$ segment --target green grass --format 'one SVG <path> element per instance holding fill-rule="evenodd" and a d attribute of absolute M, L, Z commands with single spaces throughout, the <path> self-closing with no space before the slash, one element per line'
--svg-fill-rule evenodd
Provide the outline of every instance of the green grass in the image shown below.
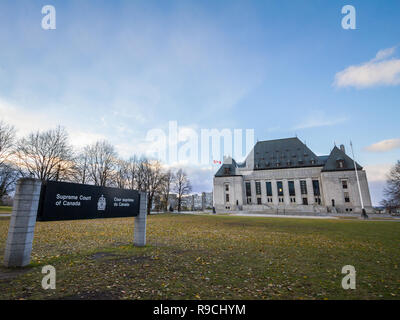
<path fill-rule="evenodd" d="M 290 219 L 217 216 L 161 215 L 148 217 L 148 247 L 136 248 L 132 246 L 134 218 L 37 223 L 31 266 L 20 270 L 8 270 L 0 267 L 0 299 L 238 299 L 399 299 L 400 293 L 400 223 L 383 221 Z M 41 288 L 41 266 L 52 264 L 57 269 L 57 290 L 47 292 Z M 342 277 L 341 270 L 344 265 L 353 265 L 357 272 L 357 290 L 343 290 L 341 286 Z M 0 218 L 0 254 L 4 252 L 9 219 Z"/>
<path fill-rule="evenodd" d="M 12 210 L 12 207 L 6 206 L 0 206 L 0 213 L 2 213 L 11 214 Z"/>

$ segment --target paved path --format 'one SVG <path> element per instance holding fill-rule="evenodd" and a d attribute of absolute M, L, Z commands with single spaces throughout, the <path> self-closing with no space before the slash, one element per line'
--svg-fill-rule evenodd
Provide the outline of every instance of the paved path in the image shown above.
<path fill-rule="evenodd" d="M 325 215 L 286 215 L 258 213 L 230 213 L 223 216 L 232 216 L 253 217 L 257 217 L 280 218 L 287 218 L 310 219 L 339 219 L 345 217 L 347 217 L 353 220 L 359 220 L 361 216 L 357 215 L 342 215 L 338 214 L 333 216 L 324 214 Z M 400 218 L 396 217 L 382 217 L 375 215 L 370 215 L 370 219 L 364 221 L 391 221 L 400 222 Z M 208 212 L 201 212 L 185 211 L 180 214 L 204 215 L 215 215 Z M 219 214 L 214 214 L 217 216 Z"/>
<path fill-rule="evenodd" d="M 286 218 L 292 218 L 311 219 L 338 219 L 338 217 L 330 216 L 322 216 L 302 215 L 286 215 L 267 214 L 260 214 L 242 213 L 244 214 L 238 213 L 233 213 L 235 214 L 230 214 L 230 216 L 242 216 L 261 217 L 267 217 Z"/>
<path fill-rule="evenodd" d="M 0 217 L 11 217 L 11 214 L 4 214 L 0 213 Z"/>

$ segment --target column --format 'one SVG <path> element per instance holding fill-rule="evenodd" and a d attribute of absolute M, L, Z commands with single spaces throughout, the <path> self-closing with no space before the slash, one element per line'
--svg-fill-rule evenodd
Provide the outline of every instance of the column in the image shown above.
<path fill-rule="evenodd" d="M 274 178 L 271 182 L 272 186 L 273 202 L 274 205 L 278 205 L 279 204 L 278 197 L 277 181 Z"/>
<path fill-rule="evenodd" d="M 28 178 L 24 178 L 17 181 L 12 213 L 4 257 L 4 265 L 7 267 L 22 267 L 27 265 L 30 263 L 33 240 L 41 189 L 42 182 L 39 180 Z"/>
<path fill-rule="evenodd" d="M 302 198 L 300 185 L 300 181 L 299 179 L 295 179 L 294 182 L 296 198 L 296 203 L 297 205 L 301 205 L 302 203 Z"/>
<path fill-rule="evenodd" d="M 256 188 L 255 187 L 255 180 L 252 180 L 250 181 L 251 185 L 251 200 L 253 205 L 257 204 Z"/>
<path fill-rule="evenodd" d="M 288 185 L 288 180 L 286 179 L 282 179 L 283 188 L 284 198 L 284 203 L 287 205 L 291 204 L 290 203 L 290 199 Z"/>
<path fill-rule="evenodd" d="M 135 217 L 134 230 L 134 245 L 140 247 L 145 246 L 146 244 L 146 231 L 147 209 L 147 193 L 145 192 L 140 192 L 140 202 L 139 215 Z"/>
<path fill-rule="evenodd" d="M 308 200 L 308 204 L 311 205 L 315 203 L 314 191 L 313 189 L 312 180 L 311 178 L 307 178 L 306 181 L 307 188 Z"/>

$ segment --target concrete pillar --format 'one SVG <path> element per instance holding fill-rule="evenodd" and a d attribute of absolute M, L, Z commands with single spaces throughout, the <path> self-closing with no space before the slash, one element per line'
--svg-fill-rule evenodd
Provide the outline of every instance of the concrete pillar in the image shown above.
<path fill-rule="evenodd" d="M 147 211 L 147 193 L 145 192 L 140 192 L 140 202 L 139 215 L 135 217 L 134 230 L 134 245 L 140 247 L 145 246 L 146 244 L 146 233 Z"/>
<path fill-rule="evenodd" d="M 251 185 L 251 200 L 253 205 L 257 204 L 257 198 L 256 193 L 255 180 L 252 180 L 250 181 Z"/>
<path fill-rule="evenodd" d="M 299 179 L 295 179 L 294 182 L 296 198 L 296 203 L 297 205 L 301 205 L 302 203 L 302 197 L 301 192 L 300 181 Z"/>
<path fill-rule="evenodd" d="M 266 193 L 267 195 L 266 184 L 266 180 L 260 180 L 261 186 L 261 192 L 262 204 L 270 204 L 267 201 L 267 197 Z"/>
<path fill-rule="evenodd" d="M 313 191 L 312 179 L 310 178 L 306 178 L 307 191 L 308 195 L 308 204 L 311 205 L 315 203 L 314 190 Z"/>
<path fill-rule="evenodd" d="M 278 200 L 278 195 L 277 182 L 274 178 L 271 182 L 272 186 L 273 202 L 273 204 L 277 206 L 279 204 L 280 204 Z"/>
<path fill-rule="evenodd" d="M 288 180 L 286 179 L 282 179 L 283 188 L 284 196 L 284 202 L 286 205 L 290 205 L 290 199 L 288 185 Z"/>
<path fill-rule="evenodd" d="M 30 178 L 23 178 L 18 181 L 16 185 L 16 190 L 14 198 L 12 214 L 10 222 L 8 235 L 4 257 L 4 265 L 7 267 L 22 267 L 26 266 L 30 263 L 33 240 L 38 208 L 42 181 Z"/>

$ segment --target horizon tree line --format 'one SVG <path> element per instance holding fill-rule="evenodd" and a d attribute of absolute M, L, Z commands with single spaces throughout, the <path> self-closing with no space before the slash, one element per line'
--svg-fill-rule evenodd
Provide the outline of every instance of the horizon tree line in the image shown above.
<path fill-rule="evenodd" d="M 161 209 L 167 211 L 168 207 L 168 198 L 171 192 L 177 192 L 177 210 L 181 211 L 182 196 L 191 192 L 192 188 L 190 180 L 185 172 L 181 169 L 174 171 L 165 169 L 160 161 L 134 156 L 126 160 L 120 157 L 112 144 L 105 140 L 101 140 L 88 145 L 80 150 L 74 149 L 69 142 L 69 136 L 65 129 L 61 126 L 48 130 L 31 132 L 27 136 L 17 139 L 15 127 L 0 121 L 0 201 L 6 196 L 11 195 L 19 178 L 28 177 L 44 180 L 71 182 L 107 187 L 136 190 L 148 193 L 147 213 L 149 214 L 155 199 L 160 199 Z"/>

